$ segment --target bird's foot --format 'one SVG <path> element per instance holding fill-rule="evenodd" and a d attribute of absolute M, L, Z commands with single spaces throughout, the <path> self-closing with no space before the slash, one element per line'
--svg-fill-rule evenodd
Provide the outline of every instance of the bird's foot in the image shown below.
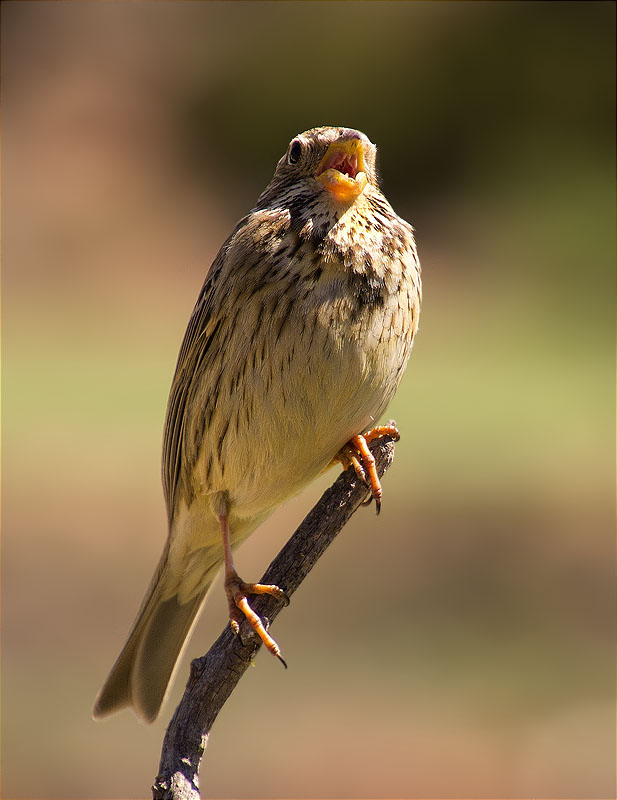
<path fill-rule="evenodd" d="M 364 504 L 369 504 L 374 498 L 378 515 L 381 507 L 382 489 L 374 458 L 368 447 L 370 442 L 387 435 L 397 442 L 400 437 L 399 432 L 395 425 L 376 426 L 363 435 L 357 435 L 351 438 L 347 443 L 338 453 L 334 460 L 340 462 L 345 470 L 352 465 L 358 478 L 370 488 L 370 495 Z"/>
<path fill-rule="evenodd" d="M 248 601 L 248 595 L 269 594 L 289 605 L 289 598 L 284 591 L 277 586 L 257 583 L 246 583 L 240 579 L 237 573 L 233 572 L 226 576 L 224 585 L 229 607 L 230 624 L 234 634 L 239 635 L 241 623 L 246 619 L 269 651 L 281 661 L 287 669 L 287 665 L 281 654 L 280 648 L 277 643 L 268 633 L 261 619 L 253 610 Z"/>

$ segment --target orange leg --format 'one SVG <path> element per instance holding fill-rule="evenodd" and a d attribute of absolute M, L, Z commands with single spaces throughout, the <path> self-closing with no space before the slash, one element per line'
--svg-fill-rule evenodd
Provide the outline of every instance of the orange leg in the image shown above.
<path fill-rule="evenodd" d="M 383 436 L 388 436 L 397 441 L 400 437 L 398 429 L 393 425 L 375 427 L 363 435 L 357 435 L 351 438 L 347 444 L 340 450 L 334 460 L 340 462 L 345 470 L 352 465 L 358 478 L 370 487 L 371 492 L 367 504 L 374 498 L 378 515 L 381 507 L 382 489 L 377 471 L 374 458 L 368 447 L 370 442 Z"/>
<path fill-rule="evenodd" d="M 248 601 L 248 594 L 270 594 L 288 604 L 290 599 L 278 586 L 254 583 L 245 583 L 239 576 L 234 567 L 232 556 L 227 515 L 219 515 L 224 551 L 224 567 L 225 571 L 224 586 L 229 606 L 229 612 L 230 624 L 234 633 L 239 636 L 241 622 L 246 618 L 253 629 L 261 639 L 268 650 L 281 661 L 287 669 L 287 665 L 282 657 L 278 644 L 268 633 L 261 619 L 253 610 Z"/>

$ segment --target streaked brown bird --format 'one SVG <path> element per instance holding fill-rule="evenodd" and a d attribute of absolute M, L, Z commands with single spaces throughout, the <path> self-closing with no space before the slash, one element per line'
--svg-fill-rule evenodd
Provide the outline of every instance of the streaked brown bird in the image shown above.
<path fill-rule="evenodd" d="M 381 490 L 367 442 L 384 433 L 397 434 L 394 428 L 372 428 L 395 393 L 408 360 L 418 322 L 421 299 L 420 268 L 411 225 L 397 216 L 380 190 L 376 170 L 376 148 L 363 133 L 345 127 L 317 127 L 293 138 L 256 206 L 237 225 L 212 264 L 196 304 L 181 347 L 169 398 L 164 434 L 162 474 L 170 528 L 166 546 L 127 641 L 97 699 L 95 718 L 129 705 L 146 722 L 156 718 L 176 666 L 219 568 L 223 565 L 233 630 L 246 617 L 270 651 L 281 659 L 280 650 L 250 606 L 248 596 L 265 592 L 286 599 L 280 587 L 243 583 L 233 566 L 232 553 L 274 510 L 337 460 L 366 480 L 379 509 Z"/>

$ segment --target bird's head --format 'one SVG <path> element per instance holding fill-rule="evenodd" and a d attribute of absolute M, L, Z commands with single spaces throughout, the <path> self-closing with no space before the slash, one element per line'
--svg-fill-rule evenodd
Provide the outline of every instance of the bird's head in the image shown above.
<path fill-rule="evenodd" d="M 350 128 L 325 126 L 311 129 L 296 136 L 290 143 L 285 154 L 278 163 L 272 184 L 291 186 L 298 185 L 312 189 L 314 193 L 331 199 L 334 203 L 349 206 L 361 195 L 370 184 L 377 186 L 376 162 L 376 147 L 365 134 Z"/>

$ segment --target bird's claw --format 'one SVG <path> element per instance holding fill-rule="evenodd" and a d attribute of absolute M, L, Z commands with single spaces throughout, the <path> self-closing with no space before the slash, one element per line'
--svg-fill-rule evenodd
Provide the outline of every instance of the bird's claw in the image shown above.
<path fill-rule="evenodd" d="M 290 601 L 289 596 L 276 585 L 246 583 L 240 579 L 236 572 L 232 572 L 225 578 L 225 590 L 228 600 L 230 625 L 233 632 L 244 646 L 240 633 L 242 621 L 246 620 L 252 629 L 259 637 L 268 650 L 281 661 L 287 669 L 287 665 L 281 655 L 279 646 L 266 630 L 269 626 L 269 621 L 265 616 L 262 620 L 253 610 L 248 601 L 248 595 L 255 594 L 269 594 L 282 601 L 285 605 L 289 605 Z"/>
<path fill-rule="evenodd" d="M 374 498 L 376 507 L 376 514 L 380 513 L 381 507 L 382 489 L 374 458 L 368 447 L 370 442 L 383 436 L 388 436 L 396 441 L 401 437 L 395 425 L 377 426 L 363 435 L 356 435 L 341 449 L 335 458 L 346 469 L 352 465 L 357 476 L 364 484 L 370 488 L 370 496 L 361 504 L 369 505 Z"/>

